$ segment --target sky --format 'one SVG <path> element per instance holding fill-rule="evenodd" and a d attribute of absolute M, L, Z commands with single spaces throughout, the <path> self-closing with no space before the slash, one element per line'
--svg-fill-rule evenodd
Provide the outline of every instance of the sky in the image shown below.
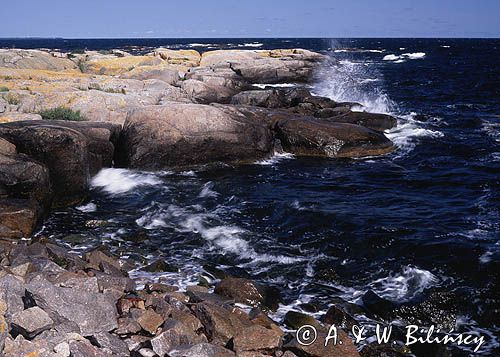
<path fill-rule="evenodd" d="M 375 37 L 500 37 L 500 0 L 288 0 L 89 0 L 0 0 L 0 37 L 122 38 L 180 38 L 271 37 L 315 37 L 328 38 Z"/>

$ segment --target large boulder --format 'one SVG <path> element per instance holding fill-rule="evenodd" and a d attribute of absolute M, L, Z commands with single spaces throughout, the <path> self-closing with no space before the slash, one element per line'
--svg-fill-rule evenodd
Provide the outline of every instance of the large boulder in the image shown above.
<path fill-rule="evenodd" d="M 20 69 L 35 69 L 57 71 L 73 70 L 77 68 L 76 64 L 67 58 L 62 58 L 54 56 L 50 53 L 38 50 L 5 49 L 0 49 L 0 67 Z"/>
<path fill-rule="evenodd" d="M 306 156 L 314 156 L 335 158 L 336 157 L 348 157 L 353 158 L 384 154 L 389 153 L 395 149 L 391 141 L 381 133 L 372 130 L 358 125 L 343 123 L 334 123 L 313 118 L 303 117 L 278 120 L 275 125 L 276 137 L 280 140 L 283 147 L 286 151 L 297 155 Z"/>
<path fill-rule="evenodd" d="M 160 169 L 170 166 L 194 165 L 220 161 L 248 161 L 263 157 L 270 151 L 272 138 L 270 130 L 264 126 L 247 119 L 243 114 L 235 112 L 228 113 L 221 109 L 211 106 L 192 104 L 171 103 L 163 106 L 153 106 L 132 110 L 128 116 L 120 137 L 120 144 L 117 152 L 120 164 L 127 167 L 145 169 Z"/>
<path fill-rule="evenodd" d="M 389 115 L 364 112 L 356 112 L 350 111 L 345 113 L 328 118 L 328 121 L 355 124 L 359 125 L 378 131 L 382 131 L 390 129 L 397 125 L 397 120 L 393 117 Z"/>
<path fill-rule="evenodd" d="M 324 56 L 310 51 L 299 49 L 292 50 L 255 51 L 249 50 L 219 51 L 211 51 L 203 54 L 200 64 L 202 66 L 209 66 L 228 67 L 238 74 L 246 80 L 252 83 L 271 83 L 294 82 L 304 82 L 310 79 L 314 70 L 319 63 L 324 60 Z"/>
<path fill-rule="evenodd" d="M 236 302 L 252 306 L 259 306 L 273 310 L 277 309 L 278 305 L 281 300 L 279 292 L 275 289 L 258 284 L 249 279 L 228 277 L 224 279 L 216 285 L 214 292 L 219 295 L 231 298 Z"/>
<path fill-rule="evenodd" d="M 43 212 L 38 204 L 32 200 L 20 199 L 0 198 L 0 238 L 15 239 L 26 237 L 29 237 L 35 229 L 40 219 L 43 215 Z"/>
<path fill-rule="evenodd" d="M 26 155 L 47 167 L 49 173 L 51 186 L 54 192 L 54 205 L 68 205 L 81 201 L 86 194 L 90 175 L 95 173 L 103 167 L 111 165 L 114 151 L 113 141 L 117 140 L 119 127 L 104 123 L 85 123 L 61 121 L 30 121 L 26 122 L 17 122 L 0 125 L 0 136 L 15 144 L 18 152 Z M 40 175 L 43 176 L 43 170 L 39 169 Z M 16 175 L 10 173 L 11 177 Z"/>

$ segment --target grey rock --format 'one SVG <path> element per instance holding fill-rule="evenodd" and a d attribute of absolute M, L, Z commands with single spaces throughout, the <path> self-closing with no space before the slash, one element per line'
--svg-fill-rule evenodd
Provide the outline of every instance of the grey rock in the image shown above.
<path fill-rule="evenodd" d="M 11 325 L 13 329 L 17 331 L 27 338 L 31 339 L 43 331 L 48 329 L 53 325 L 53 321 L 46 312 L 41 309 L 37 306 L 15 313 L 12 317 Z"/>
<path fill-rule="evenodd" d="M 118 337 L 114 335 L 107 332 L 102 332 L 92 336 L 91 340 L 93 344 L 100 348 L 110 352 L 115 356 L 129 356 L 129 352 L 127 344 L 122 340 Z"/>
<path fill-rule="evenodd" d="M 69 343 L 70 355 L 73 357 L 110 357 L 113 355 L 94 346 L 88 341 L 72 341 Z"/>
<path fill-rule="evenodd" d="M 42 277 L 37 277 L 30 282 L 27 286 L 27 290 L 31 293 L 37 305 L 49 313 L 49 315 L 53 314 L 74 322 L 78 325 L 83 336 L 88 336 L 96 333 L 110 331 L 117 327 L 117 313 L 115 303 L 110 297 L 99 293 L 92 293 L 79 290 L 56 287 Z"/>
<path fill-rule="evenodd" d="M 22 299 L 25 294 L 25 285 L 18 279 L 12 275 L 8 274 L 4 276 L 0 276 L 0 303 L 2 300 L 5 307 L 5 316 L 9 321 L 13 314 L 15 314 L 24 310 L 24 304 Z"/>
<path fill-rule="evenodd" d="M 170 357 L 232 357 L 236 356 L 234 352 L 223 347 L 207 343 L 202 343 L 191 346 L 180 346 L 168 352 Z"/>

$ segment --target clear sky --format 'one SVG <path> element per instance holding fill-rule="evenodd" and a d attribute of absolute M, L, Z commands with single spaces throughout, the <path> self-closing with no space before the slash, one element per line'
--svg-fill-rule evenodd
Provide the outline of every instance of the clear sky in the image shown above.
<path fill-rule="evenodd" d="M 77 38 L 184 37 L 398 37 L 500 37 L 500 0 L 277 0 L 63 0 L 0 0 L 0 37 L 54 37 Z"/>

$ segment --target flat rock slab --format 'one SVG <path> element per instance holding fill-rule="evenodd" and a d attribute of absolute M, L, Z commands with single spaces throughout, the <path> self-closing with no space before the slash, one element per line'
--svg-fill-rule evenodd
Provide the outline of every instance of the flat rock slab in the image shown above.
<path fill-rule="evenodd" d="M 394 147 L 391 141 L 381 133 L 358 125 L 345 123 L 334 123 L 313 118 L 303 117 L 305 118 L 299 118 L 279 120 L 276 124 L 276 136 L 280 139 L 285 151 L 298 155 L 305 156 L 313 156 L 335 158 L 354 158 L 380 155 L 392 152 Z"/>
<path fill-rule="evenodd" d="M 35 301 L 39 306 L 50 314 L 58 315 L 76 323 L 79 327 L 83 336 L 89 336 L 101 332 L 107 332 L 117 328 L 117 314 L 115 302 L 110 296 L 104 294 L 87 292 L 80 290 L 70 289 L 57 287 L 52 284 L 43 278 L 39 276 L 33 279 L 27 286 L 27 290 L 32 294 Z"/>
<path fill-rule="evenodd" d="M 43 331 L 50 328 L 53 323 L 53 321 L 46 312 L 37 306 L 21 311 L 13 315 L 11 323 L 14 329 L 18 331 L 24 336 L 31 339 Z"/>

